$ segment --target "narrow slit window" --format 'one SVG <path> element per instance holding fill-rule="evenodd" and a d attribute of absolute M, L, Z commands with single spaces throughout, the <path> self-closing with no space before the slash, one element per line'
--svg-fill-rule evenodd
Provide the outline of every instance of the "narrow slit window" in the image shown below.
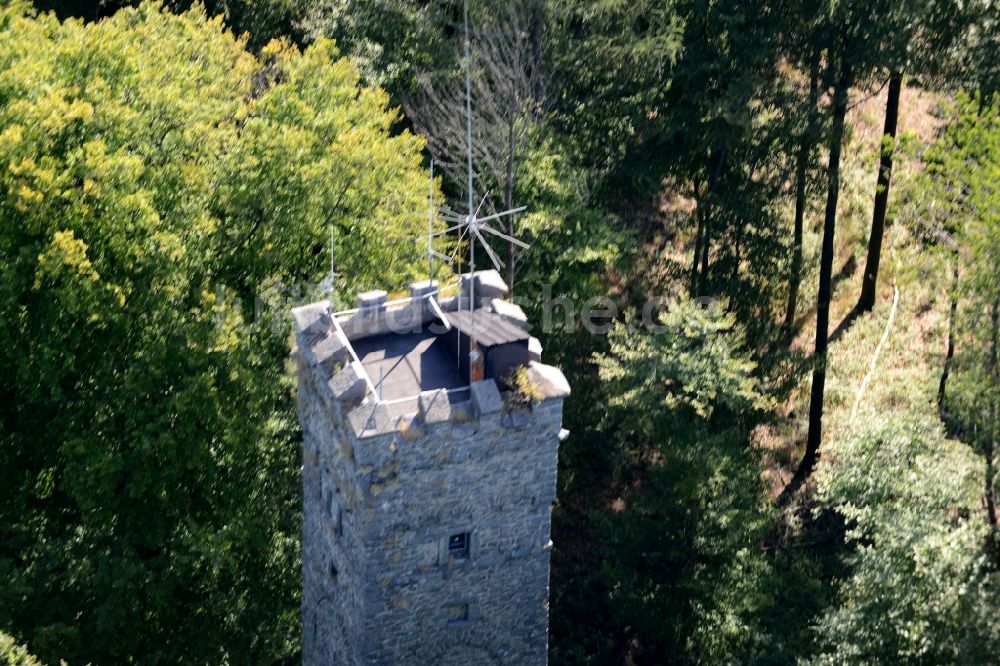
<path fill-rule="evenodd" d="M 469 622 L 469 604 L 452 604 L 447 607 L 447 626 L 460 626 Z"/>
<path fill-rule="evenodd" d="M 451 535 L 448 541 L 448 553 L 450 559 L 457 560 L 465 560 L 469 558 L 470 551 L 469 547 L 471 539 L 469 531 L 457 534 Z"/>

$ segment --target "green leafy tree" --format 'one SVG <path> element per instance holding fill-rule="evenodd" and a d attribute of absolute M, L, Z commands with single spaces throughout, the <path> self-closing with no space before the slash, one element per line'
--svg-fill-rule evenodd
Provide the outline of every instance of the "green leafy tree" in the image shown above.
<path fill-rule="evenodd" d="M 715 305 L 706 308 L 688 300 L 659 316 L 657 333 L 641 332 L 619 323 L 609 335 L 610 351 L 595 358 L 606 389 L 610 421 L 605 425 L 617 444 L 621 494 L 604 518 L 604 554 L 615 610 L 614 620 L 623 628 L 637 663 L 690 662 L 721 663 L 749 658 L 763 649 L 765 636 L 756 630 L 768 603 L 767 585 L 771 567 L 761 546 L 773 516 L 755 457 L 749 447 L 749 430 L 768 404 L 734 317 Z"/>
<path fill-rule="evenodd" d="M 996 614 L 999 581 L 982 546 L 989 529 L 978 510 L 982 471 L 974 453 L 963 443 L 945 439 L 939 422 L 912 414 L 868 423 L 846 438 L 833 444 L 830 451 L 837 463 L 823 467 L 818 479 L 820 504 L 843 515 L 849 526 L 847 541 L 853 548 L 843 553 L 850 571 L 838 585 L 838 600 L 819 617 L 815 628 L 818 650 L 810 663 L 825 664 L 860 663 L 883 664 L 914 663 L 990 663 L 1000 647 L 1000 626 Z"/>
<path fill-rule="evenodd" d="M 40 666 L 38 660 L 24 647 L 16 643 L 13 637 L 0 631 L 0 662 L 9 666 Z"/>
<path fill-rule="evenodd" d="M 651 113 L 662 102 L 683 44 L 684 17 L 675 2 L 603 0 L 580 2 L 555 0 L 549 12 L 553 19 L 548 37 L 554 74 L 560 88 L 553 91 L 553 123 L 567 139 L 588 169 L 603 176 L 625 172 L 617 184 L 646 193 L 657 186 L 658 174 L 648 167 L 662 167 L 662 161 L 629 163 L 626 158 L 650 133 L 657 119 Z M 636 177 L 636 182 L 629 182 L 629 175 Z"/>
<path fill-rule="evenodd" d="M 249 47 L 256 52 L 272 39 L 287 38 L 301 44 L 306 37 L 307 32 L 303 24 L 306 17 L 318 0 L 164 0 L 163 4 L 172 11 L 180 13 L 189 10 L 197 3 L 204 7 L 209 16 L 223 16 L 226 24 L 238 35 L 246 34 Z M 76 17 L 89 22 L 111 16 L 121 8 L 137 6 L 143 0 L 34 0 L 33 4 L 41 11 L 54 11 L 61 19 Z"/>
<path fill-rule="evenodd" d="M 922 154 L 927 167 L 914 189 L 913 201 L 922 234 L 930 247 L 940 248 L 953 271 L 951 319 L 948 349 L 940 383 L 939 402 L 946 421 L 961 438 L 973 444 L 984 458 L 985 468 L 983 495 L 992 532 L 994 555 L 1000 564 L 1000 544 L 997 532 L 996 445 L 1000 432 L 1000 287 L 995 270 L 1000 252 L 1000 216 L 996 202 L 1000 199 L 1000 102 L 995 98 L 961 93 L 948 111 L 948 122 L 935 143 Z"/>
<path fill-rule="evenodd" d="M 996 175 L 996 108 L 973 96 L 959 95 L 936 142 L 921 155 L 926 167 L 906 194 L 910 200 L 905 218 L 925 243 L 922 253 L 940 252 L 943 262 L 928 261 L 943 275 L 962 276 L 945 281 L 951 295 L 950 347 L 955 351 L 950 378 L 942 380 L 944 421 L 954 439 L 949 439 L 933 407 L 930 377 L 916 373 L 904 387 L 879 379 L 894 396 L 891 416 L 877 401 L 863 418 L 849 424 L 826 444 L 828 459 L 817 476 L 818 513 L 840 515 L 848 530 L 840 555 L 845 570 L 832 582 L 833 602 L 817 616 L 814 627 L 815 649 L 808 663 L 989 663 L 997 652 L 1000 628 L 995 616 L 999 595 L 994 545 L 995 511 L 991 506 L 990 406 L 997 384 L 991 373 L 991 306 L 997 292 L 995 261 L 998 252 L 995 203 L 998 192 Z"/>
<path fill-rule="evenodd" d="M 876 71 L 885 72 L 888 87 L 884 125 L 872 219 L 861 291 L 856 309 L 859 313 L 871 311 L 875 303 L 876 290 L 887 211 L 896 139 L 896 129 L 904 74 L 920 78 L 927 82 L 954 88 L 968 72 L 957 65 L 964 59 L 965 42 L 982 29 L 993 8 L 989 2 L 956 2 L 952 0 L 937 0 L 932 2 L 894 3 L 880 9 L 879 29 L 867 36 L 871 42 Z M 948 81 L 942 81 L 945 71 L 952 75 Z"/>
<path fill-rule="evenodd" d="M 424 266 L 419 247 L 408 234 L 421 229 L 427 182 L 420 168 L 421 139 L 390 131 L 398 119 L 383 91 L 360 86 L 358 72 L 323 39 L 302 52 L 279 41 L 266 46 L 259 59 L 201 8 L 179 16 L 145 3 L 95 24 L 35 15 L 19 4 L 0 14 L 0 436 L 0 525 L 0 626 L 13 630 L 41 659 L 101 663 L 270 663 L 293 658 L 298 642 L 300 463 L 291 379 L 283 367 L 288 355 L 288 311 L 298 283 L 316 283 L 327 269 L 330 224 L 336 228 L 339 266 L 349 290 L 358 284 L 400 286 Z"/>
<path fill-rule="evenodd" d="M 855 80 L 851 62 L 850 23 L 842 15 L 835 31 L 834 44 L 828 51 L 829 69 L 834 80 L 831 109 L 831 121 L 827 136 L 828 160 L 825 177 L 827 189 L 820 260 L 815 335 L 809 416 L 809 427 L 805 451 L 797 469 L 779 497 L 779 503 L 786 504 L 810 475 L 818 460 L 822 435 L 822 421 L 829 329 L 829 310 L 832 297 L 832 272 L 838 201 L 840 190 L 840 171 L 849 89 Z"/>
<path fill-rule="evenodd" d="M 942 67 L 948 51 L 975 22 L 989 16 L 989 8 L 973 3 L 974 10 L 964 10 L 962 4 L 948 1 L 925 3 L 861 3 L 845 0 L 830 4 L 821 18 L 827 45 L 829 78 L 833 83 L 832 121 L 828 135 L 827 193 L 820 264 L 814 358 L 807 444 L 799 466 L 779 499 L 786 504 L 810 475 L 820 456 L 829 327 L 829 308 L 832 295 L 832 269 L 840 180 L 840 164 L 848 99 L 851 88 L 868 89 L 877 81 L 889 80 L 886 120 L 880 154 L 880 166 L 873 217 L 861 297 L 855 310 L 840 327 L 845 330 L 858 314 L 871 309 L 874 299 L 887 207 L 899 98 L 902 85 L 902 72 L 910 67 L 929 76 Z"/>
<path fill-rule="evenodd" d="M 803 77 L 807 82 L 804 89 L 798 96 L 805 98 L 804 106 L 801 102 L 794 107 L 802 110 L 796 115 L 800 119 L 792 131 L 797 144 L 793 149 L 795 164 L 795 201 L 791 256 L 789 263 L 789 281 L 784 323 L 786 340 L 793 335 L 803 268 L 803 234 L 812 174 L 815 169 L 815 153 L 822 134 L 819 127 L 820 119 L 819 98 L 821 82 L 821 63 L 824 45 L 821 37 L 824 24 L 820 4 L 811 0 L 805 0 L 795 6 L 790 15 L 800 18 L 801 24 L 797 26 L 790 25 L 781 42 L 783 48 L 807 74 Z"/>
<path fill-rule="evenodd" d="M 427 2 L 420 0 L 312 0 L 301 24 L 309 36 L 331 38 L 352 58 L 367 81 L 378 84 L 391 92 L 396 99 L 404 99 L 415 90 L 420 75 L 441 70 L 458 70 L 462 28 L 462 2 L 455 0 L 445 0 L 441 2 Z M 471 20 L 478 22 L 483 3 L 473 3 L 470 8 Z"/>
<path fill-rule="evenodd" d="M 693 211 L 650 233 L 666 238 L 680 236 L 690 253 L 686 283 L 691 294 L 727 298 L 743 321 L 755 328 L 750 337 L 763 339 L 771 326 L 773 303 L 779 286 L 772 276 L 783 271 L 789 244 L 779 220 L 793 153 L 798 151 L 794 136 L 800 115 L 786 112 L 801 96 L 782 77 L 783 32 L 790 30 L 789 10 L 763 2 L 734 4 L 697 2 L 633 3 L 618 1 L 556 4 L 565 18 L 555 22 L 553 79 L 563 85 L 553 102 L 553 124 L 573 143 L 582 163 L 603 177 L 597 188 L 609 207 L 630 216 L 655 209 L 660 192 L 693 200 Z M 670 268 L 679 281 L 683 268 Z"/>

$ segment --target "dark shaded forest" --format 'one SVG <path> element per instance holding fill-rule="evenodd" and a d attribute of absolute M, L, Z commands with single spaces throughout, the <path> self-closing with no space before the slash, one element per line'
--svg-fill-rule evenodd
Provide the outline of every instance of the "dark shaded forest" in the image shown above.
<path fill-rule="evenodd" d="M 476 191 L 490 212 L 527 206 L 508 226 L 531 250 L 496 242 L 514 295 L 540 330 L 547 362 L 562 368 L 574 391 L 566 402 L 553 530 L 549 659 L 552 664 L 987 664 L 1000 655 L 1000 566 L 995 447 L 1000 430 L 1000 7 L 990 0 L 725 2 L 686 0 L 469 0 L 471 61 L 463 60 L 462 4 L 453 0 L 212 0 L 201 3 L 43 0 L 8 3 L 0 12 L 0 653 L 8 663 L 294 663 L 299 660 L 301 434 L 296 420 L 289 309 L 312 299 L 329 266 L 328 238 L 333 224 L 344 302 L 373 285 L 397 291 L 424 274 L 428 165 L 435 161 L 437 200 L 465 202 L 465 64 L 471 73 Z M 586 308 L 610 302 L 615 314 L 597 333 L 579 317 L 553 317 L 544 293 Z M 467 270 L 460 259 L 439 275 Z"/>

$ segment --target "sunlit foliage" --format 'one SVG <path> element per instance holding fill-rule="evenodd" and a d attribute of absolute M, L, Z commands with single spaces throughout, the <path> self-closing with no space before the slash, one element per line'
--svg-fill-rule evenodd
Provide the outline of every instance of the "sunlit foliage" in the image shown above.
<path fill-rule="evenodd" d="M 300 484 L 292 383 L 286 375 L 288 309 L 300 284 L 315 284 L 328 268 L 329 226 L 336 225 L 338 266 L 348 289 L 358 284 L 400 287 L 421 264 L 420 247 L 408 234 L 422 230 L 427 181 L 420 168 L 421 139 L 389 130 L 399 118 L 382 90 L 360 86 L 357 71 L 324 39 L 303 51 L 279 41 L 266 46 L 259 58 L 200 8 L 179 16 L 145 3 L 96 24 L 34 15 L 18 4 L 0 14 L 0 393 L 0 525 L 0 621 L 42 658 L 101 663 L 259 663 L 291 658 L 297 650 Z"/>

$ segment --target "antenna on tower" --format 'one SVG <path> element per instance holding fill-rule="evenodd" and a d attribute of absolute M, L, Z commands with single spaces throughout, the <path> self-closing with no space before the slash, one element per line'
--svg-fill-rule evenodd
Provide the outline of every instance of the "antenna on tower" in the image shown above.
<path fill-rule="evenodd" d="M 329 295 L 329 309 L 331 313 L 334 311 L 334 301 L 335 279 L 341 275 L 335 271 L 335 224 L 330 224 L 330 243 L 329 247 L 330 259 L 330 269 L 328 274 L 320 283 L 321 292 Z"/>
<path fill-rule="evenodd" d="M 430 167 L 428 207 L 428 227 L 427 248 L 428 270 L 428 286 L 433 280 L 433 262 L 434 254 L 432 241 L 433 239 L 433 217 L 434 213 L 433 202 L 434 176 L 434 161 L 432 157 L 430 163 Z"/>
<path fill-rule="evenodd" d="M 469 291 L 468 295 L 470 316 L 474 317 L 475 305 L 475 247 L 477 239 L 482 246 L 491 262 L 499 273 L 505 265 L 493 251 L 483 234 L 485 232 L 528 250 L 529 245 L 490 226 L 489 223 L 525 210 L 525 206 L 517 207 L 480 218 L 478 214 L 486 199 L 485 194 L 478 207 L 474 209 L 472 116 L 471 105 L 471 68 L 470 39 L 468 13 L 468 0 L 464 1 L 464 46 L 466 86 L 465 104 L 466 110 L 467 186 L 467 215 L 462 215 L 445 207 L 438 208 L 439 217 L 451 226 L 446 229 L 435 232 L 431 229 L 429 220 L 428 256 L 439 255 L 430 245 L 432 237 L 459 230 L 463 233 L 468 232 L 469 250 Z M 470 336 L 470 349 L 474 346 Z"/>
<path fill-rule="evenodd" d="M 473 206 L 473 167 L 471 93 L 471 66 L 470 43 L 468 13 L 468 0 L 464 0 L 463 6 L 464 10 L 464 45 L 466 73 L 467 159 L 467 193 L 468 213 L 467 222 L 471 228 L 474 217 Z M 474 311 L 475 291 L 474 279 L 475 273 L 475 254 L 474 249 L 475 245 L 470 233 L 469 245 L 470 249 L 470 283 L 469 299 L 470 312 Z"/>

